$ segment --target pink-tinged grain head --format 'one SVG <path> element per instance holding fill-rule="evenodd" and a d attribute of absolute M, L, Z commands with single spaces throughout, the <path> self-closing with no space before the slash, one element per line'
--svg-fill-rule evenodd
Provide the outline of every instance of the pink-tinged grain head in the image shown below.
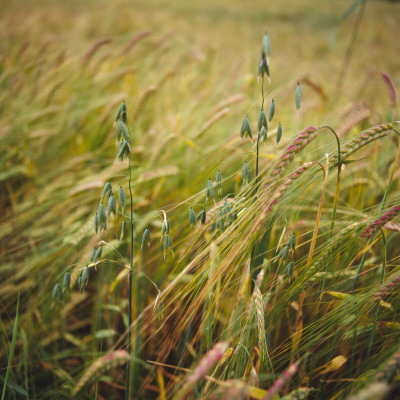
<path fill-rule="evenodd" d="M 389 90 L 389 94 L 391 102 L 391 106 L 393 107 L 396 105 L 397 101 L 397 96 L 394 84 L 390 77 L 386 72 L 382 72 L 381 74 Z"/>
<path fill-rule="evenodd" d="M 81 61 L 81 66 L 83 66 L 87 64 L 93 56 L 98 50 L 101 47 L 112 42 L 113 41 L 109 38 L 105 38 L 105 39 L 100 40 L 93 45 L 85 54 L 82 58 Z"/>
<path fill-rule="evenodd" d="M 294 363 L 289 366 L 289 367 L 274 383 L 268 390 L 266 395 L 261 399 L 264 400 L 270 400 L 274 398 L 278 393 L 293 377 L 297 372 L 298 370 L 298 363 Z"/>
<path fill-rule="evenodd" d="M 265 189 L 276 179 L 279 177 L 286 168 L 288 166 L 289 162 L 293 160 L 296 154 L 300 152 L 306 145 L 314 139 L 317 133 L 317 128 L 311 127 L 307 127 L 304 131 L 300 133 L 297 137 L 285 150 L 284 154 L 280 157 L 279 161 L 273 170 L 272 170 L 264 188 Z"/>
<path fill-rule="evenodd" d="M 398 273 L 391 281 L 387 283 L 382 287 L 381 287 L 379 291 L 377 291 L 374 295 L 377 299 L 381 299 L 387 296 L 392 289 L 397 286 L 400 282 L 400 273 Z"/>
<path fill-rule="evenodd" d="M 400 206 L 396 206 L 390 210 L 378 219 L 371 224 L 364 232 L 361 236 L 363 238 L 371 238 L 376 232 L 377 231 L 387 223 L 390 221 L 400 213 Z"/>
<path fill-rule="evenodd" d="M 199 381 L 204 378 L 207 373 L 215 364 L 221 360 L 225 353 L 228 348 L 228 343 L 224 342 L 219 342 L 201 359 L 199 363 L 193 371 L 189 376 L 183 386 L 179 391 L 174 398 L 177 399 L 186 399 L 192 391 L 194 386 Z"/>
<path fill-rule="evenodd" d="M 151 34 L 153 32 L 150 30 L 145 30 L 138 33 L 138 34 L 134 36 L 123 50 L 122 53 L 125 54 L 129 52 L 138 42 Z"/>

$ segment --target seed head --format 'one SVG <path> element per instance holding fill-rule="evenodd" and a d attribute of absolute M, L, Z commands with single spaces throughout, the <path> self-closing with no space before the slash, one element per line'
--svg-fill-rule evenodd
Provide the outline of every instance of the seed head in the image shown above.
<path fill-rule="evenodd" d="M 282 127 L 280 121 L 277 129 L 276 141 L 277 139 L 277 145 L 280 141 L 282 136 L 282 130 L 283 132 Z"/>
<path fill-rule="evenodd" d="M 275 103 L 273 97 L 272 99 L 269 110 L 269 121 L 270 123 L 273 117 L 274 117 L 275 111 Z"/>
<path fill-rule="evenodd" d="M 105 208 L 103 204 L 101 202 L 99 206 L 97 212 L 98 216 L 99 230 L 101 231 L 102 229 L 106 230 L 107 228 L 107 218 Z"/>
<path fill-rule="evenodd" d="M 150 230 L 147 228 L 146 228 L 142 236 L 141 249 L 142 250 L 144 245 L 147 243 L 148 246 L 150 246 Z"/>
<path fill-rule="evenodd" d="M 251 172 L 248 165 L 246 161 L 245 161 L 243 165 L 242 170 L 243 183 L 249 183 L 251 180 Z"/>
<path fill-rule="evenodd" d="M 97 211 L 94 217 L 94 229 L 96 234 L 98 233 L 99 223 L 99 219 Z"/>
<path fill-rule="evenodd" d="M 211 197 L 215 202 L 215 197 L 213 184 L 210 178 L 209 178 L 206 185 L 206 202 L 208 201 L 208 197 Z"/>
<path fill-rule="evenodd" d="M 295 93 L 295 97 L 296 109 L 299 110 L 301 105 L 302 95 L 302 89 L 300 84 L 298 81 Z"/>
<path fill-rule="evenodd" d="M 103 204 L 101 203 L 100 202 L 97 213 L 98 214 L 98 218 L 99 230 L 101 231 L 102 229 L 106 230 L 107 228 L 107 218 L 105 208 Z"/>
<path fill-rule="evenodd" d="M 109 197 L 112 193 L 112 190 L 111 183 L 108 181 L 105 185 L 103 189 L 102 195 L 101 197 L 101 201 L 107 196 L 105 195 L 109 195 Z"/>
<path fill-rule="evenodd" d="M 267 32 L 265 32 L 264 37 L 263 35 L 261 54 L 261 58 L 268 58 L 270 55 L 270 39 Z"/>
<path fill-rule="evenodd" d="M 204 225 L 206 221 L 206 212 L 204 208 L 202 211 L 201 210 L 199 214 L 198 214 L 196 219 L 201 221 L 201 224 Z"/>
<path fill-rule="evenodd" d="M 58 300 L 56 299 L 63 300 L 63 295 L 61 285 L 58 283 L 57 282 L 53 289 L 52 298 L 53 302 L 54 301 Z"/>
<path fill-rule="evenodd" d="M 286 260 L 288 256 L 289 252 L 289 248 L 290 247 L 286 246 L 280 251 L 277 258 L 278 260 L 282 258 L 284 260 Z"/>
<path fill-rule="evenodd" d="M 102 246 L 99 246 L 96 250 L 95 256 L 95 260 L 97 260 L 101 257 L 102 253 Z"/>
<path fill-rule="evenodd" d="M 78 282 L 78 287 L 81 293 L 83 292 L 84 286 L 82 282 L 82 276 L 79 276 L 78 279 L 77 284 Z"/>
<path fill-rule="evenodd" d="M 218 214 L 218 216 L 217 225 L 221 232 L 224 232 L 225 228 L 224 219 L 224 215 L 222 211 L 221 210 Z"/>
<path fill-rule="evenodd" d="M 120 119 L 117 123 L 116 132 L 117 141 L 121 140 L 121 136 L 125 141 L 129 143 L 130 141 L 127 128 L 123 121 L 121 120 Z"/>
<path fill-rule="evenodd" d="M 121 240 L 122 240 L 124 236 L 126 229 L 127 224 L 126 221 L 123 221 L 121 227 L 120 241 Z"/>
<path fill-rule="evenodd" d="M 64 275 L 63 280 L 63 287 L 67 290 L 71 289 L 70 288 L 71 280 L 71 274 L 68 272 L 67 271 Z"/>
<path fill-rule="evenodd" d="M 228 202 L 225 200 L 223 204 L 223 206 L 222 211 L 223 215 L 229 215 L 231 212 L 231 208 Z"/>
<path fill-rule="evenodd" d="M 292 277 L 293 273 L 293 269 L 294 265 L 293 261 L 292 261 L 288 263 L 284 271 L 284 273 L 288 275 L 289 279 L 289 282 Z"/>
<path fill-rule="evenodd" d="M 247 117 L 247 115 L 243 120 L 241 127 L 240 134 L 240 138 L 241 138 L 249 136 L 252 141 L 252 135 L 250 123 Z"/>
<path fill-rule="evenodd" d="M 192 207 L 190 207 L 189 214 L 189 220 L 191 225 L 196 226 L 196 216 L 194 211 Z"/>
<path fill-rule="evenodd" d="M 296 242 L 296 237 L 294 233 L 289 239 L 288 243 L 288 247 L 293 251 L 295 250 Z"/>
<path fill-rule="evenodd" d="M 261 129 L 260 133 L 259 134 L 259 139 L 262 139 L 264 142 L 265 143 L 267 139 L 267 131 L 265 127 L 263 126 Z"/>
<path fill-rule="evenodd" d="M 120 161 L 123 161 L 125 155 L 129 154 L 130 153 L 130 149 L 128 144 L 126 141 L 122 140 L 120 143 L 119 150 L 117 157 Z"/>
<path fill-rule="evenodd" d="M 81 282 L 82 286 L 87 286 L 89 277 L 89 268 L 86 266 L 83 271 L 82 274 L 82 280 Z"/>
<path fill-rule="evenodd" d="M 258 124 L 257 126 L 258 132 L 261 132 L 262 128 L 264 127 L 267 132 L 268 128 L 267 117 L 263 109 L 260 112 L 259 118 L 258 120 Z"/>
<path fill-rule="evenodd" d="M 115 218 L 116 216 L 116 200 L 114 196 L 112 195 L 110 195 L 108 200 L 107 207 L 107 217 L 109 217 L 111 213 L 113 213 Z"/>
<path fill-rule="evenodd" d="M 120 186 L 119 193 L 119 202 L 122 210 L 124 209 L 126 200 L 125 193 L 122 187 L 123 186 Z"/>
<path fill-rule="evenodd" d="M 220 171 L 218 171 L 216 177 L 216 187 L 219 195 L 220 194 L 221 196 L 222 192 L 222 175 Z"/>
<path fill-rule="evenodd" d="M 165 259 L 166 253 L 169 248 L 171 252 L 173 256 L 174 255 L 173 250 L 171 237 L 167 234 L 166 234 L 164 238 L 163 251 L 164 255 L 164 259 Z"/>
<path fill-rule="evenodd" d="M 120 120 L 124 123 L 126 124 L 127 120 L 127 111 L 125 101 L 123 101 L 119 107 L 117 111 L 116 118 L 116 122 Z"/>
<path fill-rule="evenodd" d="M 169 221 L 166 216 L 166 214 L 164 211 L 164 218 L 162 226 L 161 236 L 164 236 L 166 233 L 168 236 L 170 229 L 170 225 Z"/>
<path fill-rule="evenodd" d="M 265 58 L 260 57 L 258 68 L 258 78 L 259 80 L 260 75 L 263 79 L 264 75 L 268 75 L 267 76 L 270 81 L 270 72 L 268 62 L 269 61 Z"/>

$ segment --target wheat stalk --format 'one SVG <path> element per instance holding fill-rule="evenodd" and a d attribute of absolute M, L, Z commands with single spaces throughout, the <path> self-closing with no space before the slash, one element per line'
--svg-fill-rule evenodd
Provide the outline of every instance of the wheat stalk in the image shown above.
<path fill-rule="evenodd" d="M 263 400 L 271 400 L 275 398 L 275 397 L 278 393 L 292 378 L 297 372 L 298 370 L 298 363 L 294 363 L 290 365 L 288 369 L 283 372 L 283 373 L 268 390 L 266 395 L 261 399 Z"/>
<path fill-rule="evenodd" d="M 86 386 L 97 378 L 103 375 L 107 371 L 114 368 L 127 363 L 130 359 L 129 354 L 124 350 L 118 350 L 103 356 L 92 363 L 92 364 L 89 368 L 80 379 L 72 391 L 72 395 L 75 396 Z"/>
<path fill-rule="evenodd" d="M 287 167 L 289 163 L 293 160 L 296 154 L 300 152 L 303 148 L 315 138 L 318 132 L 317 128 L 312 127 L 308 127 L 302 132 L 298 136 L 285 150 L 284 154 L 280 158 L 277 164 L 270 174 L 263 189 L 266 189 L 274 180 L 278 178 Z"/>
<path fill-rule="evenodd" d="M 228 348 L 228 343 L 224 342 L 219 342 L 202 358 L 197 366 L 189 376 L 183 386 L 178 392 L 174 398 L 175 400 L 181 399 L 185 399 L 189 396 L 197 382 L 204 378 L 207 372 L 223 357 L 225 353 Z"/>
<path fill-rule="evenodd" d="M 355 152 L 363 147 L 368 144 L 378 139 L 388 135 L 393 131 L 393 125 L 389 124 L 384 124 L 378 125 L 367 130 L 361 133 L 347 144 L 347 145 L 340 149 L 341 162 L 343 161 Z M 330 164 L 336 165 L 338 162 L 338 156 L 336 153 L 330 160 Z"/>
<path fill-rule="evenodd" d="M 364 238 L 370 239 L 375 233 L 387 223 L 391 221 L 394 218 L 400 213 L 400 206 L 396 206 L 387 212 L 382 216 L 371 224 L 360 237 Z"/>
<path fill-rule="evenodd" d="M 400 273 L 398 273 L 394 278 L 394 279 L 387 283 L 382 287 L 381 287 L 379 291 L 374 294 L 375 297 L 379 299 L 380 299 L 387 296 L 390 290 L 394 288 L 400 281 Z"/>

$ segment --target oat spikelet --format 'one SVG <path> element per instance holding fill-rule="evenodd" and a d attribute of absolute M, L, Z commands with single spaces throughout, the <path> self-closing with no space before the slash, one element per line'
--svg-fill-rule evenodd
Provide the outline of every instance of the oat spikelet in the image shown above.
<path fill-rule="evenodd" d="M 289 163 L 293 160 L 296 154 L 300 152 L 303 148 L 315 138 L 318 132 L 316 128 L 312 127 L 308 127 L 302 132 L 298 136 L 285 150 L 284 154 L 280 158 L 277 164 L 270 174 L 270 175 L 265 184 L 264 188 L 266 188 L 278 178 L 287 167 Z"/>
<path fill-rule="evenodd" d="M 355 152 L 366 145 L 376 140 L 385 136 L 389 135 L 392 131 L 393 126 L 390 124 L 382 124 L 371 128 L 361 133 L 340 150 L 341 158 L 342 162 Z M 338 164 L 338 157 L 336 153 L 330 160 L 331 166 Z"/>
<path fill-rule="evenodd" d="M 387 212 L 382 216 L 371 224 L 365 231 L 361 236 L 363 238 L 370 238 L 382 227 L 387 223 L 389 222 L 394 218 L 400 213 L 400 206 L 396 206 Z"/>
<path fill-rule="evenodd" d="M 208 371 L 223 357 L 225 353 L 228 348 L 228 343 L 224 342 L 219 342 L 202 358 L 197 366 L 189 376 L 183 386 L 178 392 L 174 398 L 175 400 L 181 399 L 185 399 L 189 396 L 197 382 L 204 378 Z"/>
<path fill-rule="evenodd" d="M 77 395 L 83 388 L 92 382 L 97 378 L 103 375 L 107 371 L 111 369 L 115 368 L 126 363 L 130 360 L 129 354 L 124 350 L 117 350 L 101 357 L 92 363 L 88 370 L 84 374 L 80 379 L 74 388 L 72 392 L 73 396 Z"/>

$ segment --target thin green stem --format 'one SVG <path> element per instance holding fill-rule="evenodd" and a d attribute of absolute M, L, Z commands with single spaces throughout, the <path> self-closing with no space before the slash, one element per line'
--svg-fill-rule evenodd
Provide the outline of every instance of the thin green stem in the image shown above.
<path fill-rule="evenodd" d="M 4 378 L 3 388 L 1 400 L 4 400 L 6 392 L 8 380 L 14 354 L 16 342 L 16 339 L 18 331 L 18 324 L 19 308 L 19 304 L 20 294 L 18 293 L 16 312 L 16 316 L 14 322 L 13 331 L 10 348 L 7 367 L 6 372 L 6 374 Z"/>
<path fill-rule="evenodd" d="M 257 193 L 258 187 L 258 181 L 259 161 L 259 148 L 260 132 L 258 132 L 257 135 L 256 157 L 256 174 L 255 172 L 256 177 L 255 194 Z M 265 109 L 264 108 L 264 74 L 262 77 L 261 91 L 262 97 L 262 101 L 261 110 Z"/>
<path fill-rule="evenodd" d="M 259 148 L 260 132 L 257 132 L 257 137 L 256 158 L 256 173 L 255 171 L 256 181 L 254 193 L 255 197 L 254 196 L 254 201 L 256 200 L 256 196 L 258 188 L 258 181 L 259 161 Z M 264 106 L 264 75 L 262 75 L 261 91 L 262 97 L 262 101 L 261 110 L 263 110 Z M 252 266 L 254 262 L 254 257 L 256 245 L 256 241 L 254 241 L 251 251 L 251 258 L 250 265 Z M 255 271 L 251 271 L 251 275 L 253 276 L 254 272 Z M 253 283 L 252 285 L 252 290 L 253 288 Z"/>
<path fill-rule="evenodd" d="M 338 166 L 337 181 L 335 193 L 334 202 L 332 213 L 331 225 L 329 234 L 329 238 L 328 240 L 332 237 L 335 220 L 336 214 L 337 204 L 338 200 L 340 183 L 341 179 L 342 164 L 341 157 L 341 149 L 340 140 L 337 134 L 331 127 L 327 126 L 322 126 L 320 129 L 325 128 L 329 130 L 333 133 L 335 137 L 337 142 L 338 152 Z"/>
<path fill-rule="evenodd" d="M 132 177 L 131 168 L 131 155 L 129 155 L 129 182 L 130 204 L 130 265 L 130 269 L 128 274 L 129 286 L 128 309 L 128 320 L 127 351 L 130 356 L 131 354 L 131 336 L 132 314 L 132 294 L 133 284 L 132 280 L 133 262 L 133 198 L 131 186 Z M 128 360 L 126 370 L 126 386 L 125 399 L 128 400 L 130 399 L 131 390 L 130 383 L 131 361 Z"/>

